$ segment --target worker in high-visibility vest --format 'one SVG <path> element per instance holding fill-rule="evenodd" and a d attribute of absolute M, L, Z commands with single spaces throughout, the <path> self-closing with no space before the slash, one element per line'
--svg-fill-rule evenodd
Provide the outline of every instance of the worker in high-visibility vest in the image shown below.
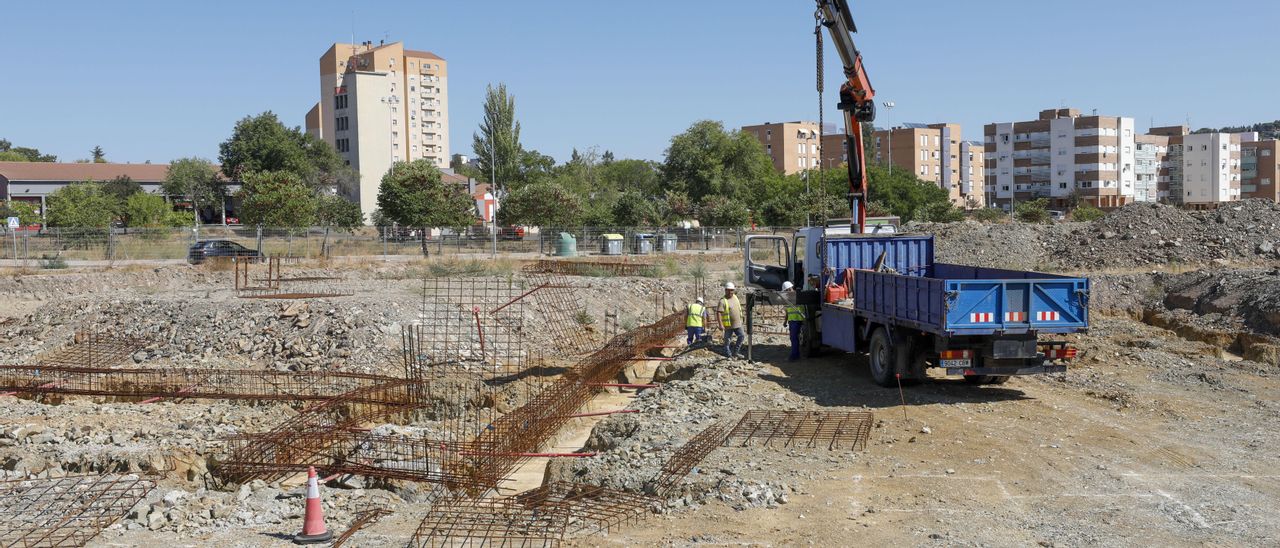
<path fill-rule="evenodd" d="M 806 319 L 805 314 L 805 307 L 796 303 L 796 294 L 793 283 L 787 280 L 782 286 L 783 291 L 787 293 L 788 303 L 785 307 L 786 317 L 786 323 L 789 330 L 791 349 L 789 360 L 794 362 L 800 358 L 800 336 Z"/>
<path fill-rule="evenodd" d="M 704 330 L 705 322 L 709 315 L 707 308 L 702 297 L 698 297 L 695 302 L 688 305 L 686 318 L 687 346 L 691 346 L 696 342 L 702 342 L 704 335 Z"/>
<path fill-rule="evenodd" d="M 724 329 L 724 353 L 726 357 L 733 358 L 737 357 L 740 348 L 745 340 L 745 335 L 742 305 L 735 293 L 737 287 L 731 282 L 727 282 L 724 287 L 724 298 L 720 300 L 719 312 L 721 323 Z M 733 338 L 737 339 L 731 344 Z"/>

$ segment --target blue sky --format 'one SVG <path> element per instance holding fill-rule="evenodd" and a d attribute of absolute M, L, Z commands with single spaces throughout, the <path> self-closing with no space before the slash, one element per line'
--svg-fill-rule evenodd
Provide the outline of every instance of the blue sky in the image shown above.
<path fill-rule="evenodd" d="M 227 0 L 218 2 L 23 2 L 6 6 L 4 82 L 0 87 L 0 137 L 72 160 L 101 144 L 112 161 L 161 162 L 190 155 L 212 158 L 238 118 L 270 109 L 295 126 L 319 97 L 318 58 L 334 41 L 364 40 L 404 41 L 409 48 L 431 50 L 450 61 L 451 151 L 469 153 L 486 83 L 505 82 L 516 96 L 523 144 L 564 161 L 573 147 L 610 149 L 619 157 L 660 159 L 671 137 L 699 119 L 721 120 L 731 127 L 760 122 L 818 118 L 814 81 L 813 4 L 806 0 L 599 1 L 293 2 Z M 1065 105 L 1135 118 L 1139 128 L 1190 122 L 1193 127 L 1231 125 L 1279 119 L 1280 63 L 1273 55 L 1280 2 L 1105 1 L 853 1 L 859 44 L 879 98 L 897 103 L 889 122 L 959 122 L 967 138 L 979 139 L 985 122 L 1032 119 L 1040 109 Z M 827 40 L 827 120 L 836 120 L 835 101 L 842 72 Z"/>

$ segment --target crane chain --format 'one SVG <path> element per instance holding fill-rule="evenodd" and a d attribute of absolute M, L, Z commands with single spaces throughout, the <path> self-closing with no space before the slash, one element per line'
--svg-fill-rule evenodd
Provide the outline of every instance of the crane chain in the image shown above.
<path fill-rule="evenodd" d="M 816 86 L 818 102 L 819 125 L 818 148 L 818 167 L 816 171 L 818 175 L 818 203 L 825 205 L 824 189 L 822 172 L 823 164 L 825 160 L 823 135 L 824 131 L 824 70 L 822 25 L 822 10 L 815 10 L 815 30 L 814 28 L 816 51 Z M 812 211 L 812 196 L 808 196 L 811 203 L 807 206 Z M 825 206 L 820 211 L 825 215 Z M 821 220 L 825 225 L 825 218 Z M 810 218 L 807 213 L 806 218 Z"/>

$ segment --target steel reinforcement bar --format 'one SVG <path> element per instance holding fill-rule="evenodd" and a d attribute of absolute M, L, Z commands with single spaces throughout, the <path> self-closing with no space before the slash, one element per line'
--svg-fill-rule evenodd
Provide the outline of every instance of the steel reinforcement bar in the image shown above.
<path fill-rule="evenodd" d="M 0 546 L 15 547 L 84 546 L 104 529 L 123 517 L 156 486 L 155 481 L 135 475 L 106 474 L 94 476 L 70 476 L 59 478 L 16 480 L 0 482 Z"/>
<path fill-rule="evenodd" d="M 0 391 L 23 394 L 55 394 L 122 397 L 131 398 L 186 398 L 271 401 L 323 401 L 340 398 L 347 402 L 371 404 L 401 404 L 410 396 L 407 390 L 382 390 L 358 392 L 359 389 L 403 381 L 399 378 L 379 375 L 322 371 L 305 371 L 301 372 L 260 370 L 103 368 L 0 365 Z"/>

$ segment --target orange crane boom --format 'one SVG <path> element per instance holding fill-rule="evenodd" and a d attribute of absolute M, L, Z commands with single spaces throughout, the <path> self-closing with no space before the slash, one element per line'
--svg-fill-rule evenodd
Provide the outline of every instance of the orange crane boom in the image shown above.
<path fill-rule="evenodd" d="M 829 32 L 842 61 L 846 80 L 841 86 L 839 108 L 843 111 L 847 146 L 848 146 L 849 196 L 851 211 L 851 229 L 856 233 L 863 233 L 865 229 L 867 190 L 866 151 L 860 124 L 873 122 L 875 118 L 874 91 L 867 76 L 860 53 L 854 44 L 852 35 L 857 31 L 850 12 L 847 0 L 817 0 L 820 22 Z"/>

